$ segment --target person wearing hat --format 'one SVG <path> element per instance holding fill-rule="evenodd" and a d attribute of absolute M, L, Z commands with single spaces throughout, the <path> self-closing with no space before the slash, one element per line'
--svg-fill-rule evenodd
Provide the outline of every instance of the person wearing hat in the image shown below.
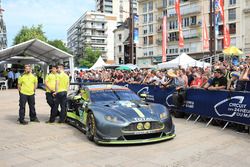
<path fill-rule="evenodd" d="M 25 125 L 29 123 L 28 122 L 24 120 L 25 116 L 25 108 L 26 102 L 28 102 L 30 111 L 29 114 L 31 123 L 32 122 L 39 122 L 39 121 L 36 114 L 35 107 L 35 91 L 37 87 L 37 77 L 36 77 L 30 72 L 32 71 L 30 65 L 25 65 L 25 70 L 24 74 L 19 77 L 18 80 L 18 87 L 20 99 L 19 100 L 19 119 L 18 119 L 20 123 L 21 124 Z"/>
<path fill-rule="evenodd" d="M 208 90 L 219 90 L 226 89 L 227 87 L 227 79 L 228 78 L 224 77 L 224 74 L 222 70 L 220 69 L 216 69 L 214 72 L 214 77 L 211 83 L 208 88 Z"/>
<path fill-rule="evenodd" d="M 170 87 L 172 86 L 177 88 L 175 89 L 178 89 L 185 86 L 185 81 L 173 70 L 171 69 L 167 71 L 167 75 L 168 79 L 165 83 L 161 84 L 165 87 Z"/>
<path fill-rule="evenodd" d="M 228 83 L 227 89 L 232 91 L 235 90 L 235 89 L 237 85 L 238 79 L 239 81 L 240 73 L 236 72 L 231 72 L 230 77 L 231 78 Z"/>

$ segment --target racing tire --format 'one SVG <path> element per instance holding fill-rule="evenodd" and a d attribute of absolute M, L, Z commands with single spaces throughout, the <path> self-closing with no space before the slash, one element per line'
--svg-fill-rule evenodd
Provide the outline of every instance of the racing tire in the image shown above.
<path fill-rule="evenodd" d="M 96 124 L 95 119 L 93 113 L 89 112 L 91 113 L 88 113 L 87 117 L 86 126 L 86 135 L 87 137 L 90 141 L 94 141 L 96 136 Z"/>

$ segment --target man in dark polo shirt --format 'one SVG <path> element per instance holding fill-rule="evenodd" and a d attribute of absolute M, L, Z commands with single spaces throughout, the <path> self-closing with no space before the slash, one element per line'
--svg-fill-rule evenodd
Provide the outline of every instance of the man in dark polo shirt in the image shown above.
<path fill-rule="evenodd" d="M 208 86 L 208 90 L 221 90 L 226 89 L 227 85 L 227 80 L 225 76 L 224 78 L 224 74 L 222 70 L 220 69 L 216 69 L 214 72 L 214 78 L 211 83 L 209 87 Z"/>

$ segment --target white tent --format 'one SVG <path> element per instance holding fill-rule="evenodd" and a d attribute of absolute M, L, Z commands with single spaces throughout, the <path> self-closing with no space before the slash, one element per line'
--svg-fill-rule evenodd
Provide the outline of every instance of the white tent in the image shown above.
<path fill-rule="evenodd" d="M 101 55 L 96 62 L 90 69 L 91 70 L 95 70 L 102 69 L 106 64 L 102 58 Z"/>
<path fill-rule="evenodd" d="M 186 68 L 192 66 L 203 67 L 212 66 L 208 63 L 202 62 L 196 60 L 189 56 L 185 53 L 182 53 L 181 55 L 170 61 L 169 62 L 159 63 L 157 66 L 158 69 L 176 68 L 178 68 L 180 65 L 182 68 Z"/>

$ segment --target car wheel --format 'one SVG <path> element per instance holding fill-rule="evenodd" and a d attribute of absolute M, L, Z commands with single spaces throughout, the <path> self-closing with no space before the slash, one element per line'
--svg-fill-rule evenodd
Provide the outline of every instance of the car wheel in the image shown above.
<path fill-rule="evenodd" d="M 86 134 L 87 138 L 91 141 L 94 141 L 94 139 L 96 135 L 96 126 L 95 119 L 93 113 L 88 113 L 87 117 L 86 126 Z"/>

